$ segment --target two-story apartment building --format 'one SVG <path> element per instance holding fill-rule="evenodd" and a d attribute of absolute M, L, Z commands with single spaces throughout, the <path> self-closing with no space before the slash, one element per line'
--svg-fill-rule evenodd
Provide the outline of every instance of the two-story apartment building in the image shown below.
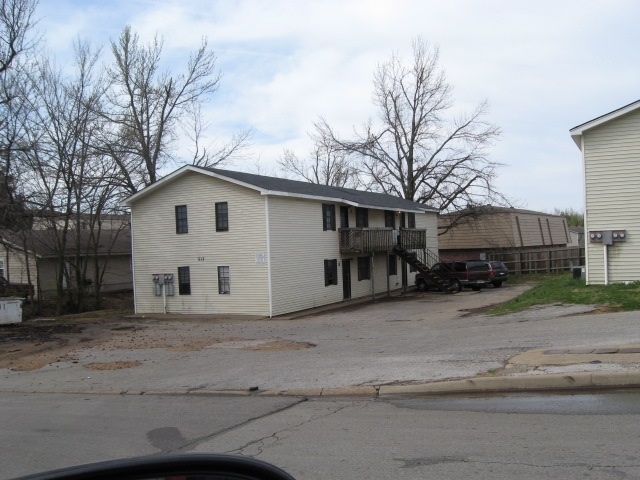
<path fill-rule="evenodd" d="M 213 313 L 274 316 L 392 290 L 414 283 L 414 275 L 402 260 L 392 252 L 398 240 L 405 249 L 415 252 L 437 251 L 437 211 L 418 203 L 387 195 L 212 168 L 185 166 L 129 198 L 126 203 L 131 209 L 135 304 L 137 313 Z"/>

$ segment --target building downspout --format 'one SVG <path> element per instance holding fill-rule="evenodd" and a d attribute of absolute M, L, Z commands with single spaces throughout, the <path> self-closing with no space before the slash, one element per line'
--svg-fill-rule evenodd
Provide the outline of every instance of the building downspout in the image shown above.
<path fill-rule="evenodd" d="M 133 207 L 131 207 L 130 212 L 130 224 L 131 246 L 131 263 L 133 286 L 134 313 L 138 314 L 137 310 L 136 291 L 137 291 L 136 284 L 136 272 L 135 268 L 134 245 L 134 239 L 133 216 Z M 165 308 L 165 314 L 166 312 L 166 306 Z"/>
<path fill-rule="evenodd" d="M 604 256 L 603 254 L 604 260 L 604 284 L 605 286 L 609 284 L 608 271 L 608 246 L 609 245 L 605 244 L 603 245 L 604 251 Z"/>
<path fill-rule="evenodd" d="M 390 261 L 389 260 L 389 253 L 387 250 L 386 259 L 386 267 L 387 287 L 387 296 L 390 296 L 390 280 L 389 275 L 390 271 L 389 266 Z"/>
<path fill-rule="evenodd" d="M 269 318 L 272 318 L 273 314 L 272 284 L 271 263 L 271 255 L 270 232 L 270 224 L 268 196 L 265 194 L 265 211 L 266 229 L 267 251 L 267 277 L 268 288 Z"/>
<path fill-rule="evenodd" d="M 166 283 L 162 285 L 163 306 L 163 314 L 165 314 L 166 316 L 167 310 L 167 298 L 166 293 L 167 285 Z"/>
<path fill-rule="evenodd" d="M 371 255 L 370 259 L 371 271 L 371 286 L 372 300 L 375 300 L 375 288 L 374 277 L 375 279 L 374 260 L 375 253 L 374 251 Z"/>
<path fill-rule="evenodd" d="M 586 159 L 585 154 L 584 133 L 581 137 L 581 146 L 583 169 L 583 178 L 584 222 L 584 242 L 583 246 L 585 251 L 585 283 L 589 286 L 589 276 L 588 233 L 588 214 L 587 205 L 586 182 Z"/>

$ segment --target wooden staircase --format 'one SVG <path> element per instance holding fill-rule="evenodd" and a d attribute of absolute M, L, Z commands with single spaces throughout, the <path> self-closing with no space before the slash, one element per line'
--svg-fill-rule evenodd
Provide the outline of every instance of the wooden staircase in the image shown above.
<path fill-rule="evenodd" d="M 428 279 L 430 283 L 437 286 L 439 290 L 445 293 L 453 293 L 456 291 L 455 287 L 450 284 L 449 280 L 442 277 L 436 272 L 432 271 L 424 262 L 417 258 L 416 254 L 396 245 L 393 249 L 393 252 L 401 258 L 408 264 L 412 266 Z"/>

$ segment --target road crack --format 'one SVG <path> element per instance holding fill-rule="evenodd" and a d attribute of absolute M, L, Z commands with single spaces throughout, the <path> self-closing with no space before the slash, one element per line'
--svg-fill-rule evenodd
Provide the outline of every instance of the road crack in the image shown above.
<path fill-rule="evenodd" d="M 202 436 L 192 440 L 177 448 L 171 449 L 161 452 L 162 454 L 171 453 L 180 453 L 192 450 L 199 445 L 234 430 L 245 426 L 249 424 L 262 419 L 285 411 L 309 400 L 305 397 L 299 399 L 295 402 L 277 409 L 255 417 L 253 417 L 235 425 L 222 429 L 207 435 Z"/>
<path fill-rule="evenodd" d="M 266 448 L 277 445 L 282 439 L 286 437 L 285 433 L 303 426 L 320 419 L 323 419 L 336 414 L 347 408 L 358 405 L 362 406 L 362 402 L 350 402 L 344 405 L 337 406 L 330 411 L 320 415 L 315 415 L 303 421 L 293 425 L 290 425 L 269 435 L 248 442 L 240 447 L 223 452 L 229 454 L 242 455 L 254 457 L 261 455 Z M 246 451 L 252 449 L 251 454 Z"/>

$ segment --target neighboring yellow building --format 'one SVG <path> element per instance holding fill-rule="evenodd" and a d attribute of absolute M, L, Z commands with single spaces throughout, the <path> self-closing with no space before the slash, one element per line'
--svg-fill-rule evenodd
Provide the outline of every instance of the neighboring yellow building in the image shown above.
<path fill-rule="evenodd" d="M 584 179 L 585 203 L 586 276 L 588 284 L 601 284 L 640 281 L 640 100 L 572 128 L 570 134 L 582 153 Z"/>

